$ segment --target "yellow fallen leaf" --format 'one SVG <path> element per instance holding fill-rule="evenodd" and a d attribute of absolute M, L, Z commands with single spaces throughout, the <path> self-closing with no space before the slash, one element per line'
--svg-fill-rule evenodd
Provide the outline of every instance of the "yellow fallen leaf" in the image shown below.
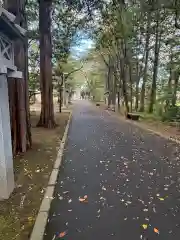
<path fill-rule="evenodd" d="M 160 197 L 159 199 L 160 201 L 164 201 L 164 198 Z"/>
<path fill-rule="evenodd" d="M 148 226 L 147 224 L 142 224 L 142 226 L 145 230 L 149 227 Z"/>
<path fill-rule="evenodd" d="M 28 221 L 31 222 L 35 219 L 32 217 L 28 217 Z"/>

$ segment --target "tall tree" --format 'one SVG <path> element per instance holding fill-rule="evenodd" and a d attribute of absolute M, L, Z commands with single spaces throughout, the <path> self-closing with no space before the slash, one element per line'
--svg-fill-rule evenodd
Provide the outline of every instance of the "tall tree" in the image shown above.
<path fill-rule="evenodd" d="M 147 17 L 147 22 L 146 33 L 146 37 L 144 38 L 146 38 L 145 42 L 146 40 L 145 47 L 145 59 L 144 66 L 143 77 L 143 81 L 141 90 L 140 107 L 140 111 L 143 112 L 144 112 L 144 108 L 145 92 L 145 88 L 147 80 L 147 75 L 148 65 L 149 53 L 149 49 L 150 33 L 150 18 L 151 14 L 149 10 Z"/>
<path fill-rule="evenodd" d="M 38 126 L 42 126 L 46 128 L 53 128 L 56 126 L 54 118 L 53 94 L 52 73 L 52 61 L 51 63 L 52 55 L 52 50 L 51 29 L 51 16 L 52 4 L 52 0 L 39 0 L 39 22 L 40 44 L 40 78 L 41 100 L 41 112 L 40 119 L 38 123 Z"/>
<path fill-rule="evenodd" d="M 23 79 L 19 80 L 20 79 L 12 79 L 8 81 L 9 87 L 9 94 L 10 110 L 11 124 L 12 140 L 13 150 L 14 154 L 18 152 L 26 152 L 27 148 L 31 146 L 32 142 L 31 141 L 30 120 L 29 111 L 28 75 L 28 65 L 27 42 L 27 38 L 25 41 L 17 40 L 14 46 L 15 51 L 14 56 L 15 60 L 15 64 L 19 70 L 23 72 Z M 4 0 L 4 6 L 9 12 L 13 13 L 16 17 L 16 23 L 22 27 L 26 29 L 27 25 L 25 13 L 25 0 Z"/>
<path fill-rule="evenodd" d="M 153 107 L 155 103 L 156 99 L 156 90 L 157 80 L 158 72 L 159 56 L 161 40 L 161 35 L 159 27 L 160 19 L 159 13 L 157 11 L 156 18 L 156 23 L 155 40 L 154 57 L 153 75 L 152 82 L 150 98 L 149 110 L 149 113 L 152 113 L 153 111 Z"/>

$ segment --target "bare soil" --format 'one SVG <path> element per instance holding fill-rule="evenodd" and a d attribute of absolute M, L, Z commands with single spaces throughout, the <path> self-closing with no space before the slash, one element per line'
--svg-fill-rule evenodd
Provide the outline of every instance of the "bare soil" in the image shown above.
<path fill-rule="evenodd" d="M 37 128 L 36 125 L 38 121 L 39 117 L 39 111 L 33 111 L 31 115 L 33 147 L 27 152 L 23 155 L 16 156 L 14 159 L 14 168 L 16 187 L 10 198 L 7 200 L 0 202 L 0 239 L 5 240 L 24 240 L 29 239 L 39 208 L 47 186 L 48 182 L 56 157 L 58 148 L 64 132 L 69 116 L 68 112 L 61 113 L 56 113 L 56 122 L 59 126 L 56 128 L 51 130 L 42 128 Z"/>

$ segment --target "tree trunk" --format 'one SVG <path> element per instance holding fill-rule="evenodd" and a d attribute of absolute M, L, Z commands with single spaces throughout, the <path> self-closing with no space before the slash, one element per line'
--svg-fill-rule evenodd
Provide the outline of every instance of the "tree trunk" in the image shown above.
<path fill-rule="evenodd" d="M 151 113 L 153 112 L 153 108 L 156 100 L 156 86 L 158 70 L 159 56 L 160 47 L 160 43 L 161 39 L 160 40 L 159 25 L 159 13 L 157 14 L 156 27 L 156 34 L 155 45 L 155 49 L 154 66 L 153 75 L 151 91 L 150 97 L 150 101 L 149 108 L 148 112 Z"/>
<path fill-rule="evenodd" d="M 118 111 L 120 111 L 120 88 L 117 93 L 118 101 Z"/>
<path fill-rule="evenodd" d="M 165 110 L 166 112 L 170 104 L 170 96 L 172 93 L 172 83 L 173 69 L 172 70 L 173 66 L 173 55 L 172 50 L 171 48 L 170 61 L 170 66 L 169 73 L 168 88 L 168 98 L 166 99 Z"/>
<path fill-rule="evenodd" d="M 122 94 L 123 96 L 126 109 L 126 113 L 129 112 L 128 95 L 127 89 L 128 75 L 128 68 L 126 64 L 125 63 L 126 54 L 126 50 L 122 49 L 124 48 L 124 45 L 121 41 L 121 48 L 119 53 L 118 54 L 118 63 L 119 67 L 118 69 L 120 70 L 120 74 L 122 82 Z"/>
<path fill-rule="evenodd" d="M 129 111 L 128 97 L 127 88 L 126 82 L 127 83 L 128 81 L 128 69 L 126 65 L 124 67 L 124 71 L 123 69 L 124 72 L 122 80 L 122 88 L 124 100 L 125 105 L 126 109 L 126 113 L 130 112 Z"/>
<path fill-rule="evenodd" d="M 107 78 L 107 87 L 106 87 L 108 91 L 109 92 L 107 101 L 108 105 L 108 109 L 110 107 L 111 103 L 111 94 L 110 83 L 111 73 L 110 60 L 109 61 L 108 71 Z"/>
<path fill-rule="evenodd" d="M 41 99 L 41 113 L 39 121 L 37 126 L 41 126 L 47 128 L 53 128 L 56 126 L 54 118 L 53 94 L 52 75 L 52 65 L 51 61 L 52 57 L 52 51 L 51 30 L 51 14 L 52 0 L 39 0 L 39 21 L 40 43 L 40 77 Z"/>
<path fill-rule="evenodd" d="M 132 113 L 133 107 L 133 91 L 132 80 L 132 76 L 131 63 L 129 63 L 128 68 L 129 75 L 130 89 L 130 110 Z"/>
<path fill-rule="evenodd" d="M 137 112 L 138 111 L 139 101 L 139 77 L 137 77 L 136 84 L 135 97 L 135 111 Z"/>
<path fill-rule="evenodd" d="M 116 68 L 113 66 L 114 71 L 112 85 L 113 83 L 112 96 L 112 101 L 113 109 L 115 112 L 116 107 L 116 103 L 117 89 L 117 79 L 116 72 Z"/>
<path fill-rule="evenodd" d="M 150 33 L 150 13 L 148 14 L 147 25 L 146 36 L 145 53 L 145 63 L 143 75 L 143 81 L 141 90 L 140 101 L 140 110 L 138 111 L 143 112 L 144 112 L 144 108 L 145 92 L 145 87 L 147 80 L 147 73 L 148 65 L 149 53 L 149 49 Z"/>
<path fill-rule="evenodd" d="M 137 73 L 136 77 L 135 90 L 135 110 L 137 113 L 139 106 L 139 84 L 141 76 L 142 71 L 142 67 L 140 67 L 138 61 L 137 64 Z"/>
<path fill-rule="evenodd" d="M 62 111 L 62 87 L 60 85 L 59 90 L 59 113 L 63 112 Z"/>
<path fill-rule="evenodd" d="M 173 81 L 174 79 L 173 86 L 174 84 L 173 89 L 172 104 L 173 108 L 174 107 L 176 106 L 177 94 L 178 83 L 179 77 L 179 73 L 180 72 L 176 71 L 174 73 L 174 77 Z"/>
<path fill-rule="evenodd" d="M 14 54 L 15 64 L 17 66 L 18 70 L 23 72 L 23 79 L 12 79 L 8 80 L 10 109 L 11 129 L 12 139 L 13 153 L 15 154 L 19 152 L 24 152 L 32 145 L 31 134 L 30 118 L 29 107 L 29 103 L 28 80 L 28 53 L 27 55 L 28 49 L 27 40 L 26 38 L 24 43 L 20 40 L 15 41 L 14 46 L 14 50 L 15 50 Z M 25 0 L 4 0 L 4 7 L 10 12 L 16 15 L 16 23 L 22 27 L 27 29 L 27 25 L 25 15 Z"/>

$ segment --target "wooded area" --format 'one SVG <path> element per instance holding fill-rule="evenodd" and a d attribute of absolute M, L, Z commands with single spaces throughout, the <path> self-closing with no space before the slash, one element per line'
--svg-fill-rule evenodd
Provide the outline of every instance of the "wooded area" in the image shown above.
<path fill-rule="evenodd" d="M 106 98 L 108 106 L 113 105 L 117 109 L 125 108 L 125 112 L 146 112 L 155 114 L 162 120 L 168 120 L 179 119 L 179 77 L 180 73 L 179 62 L 179 56 L 180 2 L 176 0 L 119 0 L 105 1 L 88 0 L 84 1 L 56 0 L 4 0 L 3 5 L 7 10 L 16 15 L 16 22 L 28 31 L 27 37 L 24 43 L 19 40 L 15 43 L 15 64 L 23 73 L 23 81 L 9 81 L 9 95 L 12 135 L 13 147 L 13 153 L 24 152 L 32 145 L 30 127 L 30 120 L 29 101 L 37 92 L 41 92 L 41 113 L 38 126 L 49 128 L 54 128 L 56 124 L 54 119 L 53 96 L 53 89 L 57 90 L 60 104 L 59 111 L 61 111 L 63 87 L 68 87 L 70 92 L 76 88 L 76 84 L 71 75 L 83 67 L 82 63 L 93 63 L 91 70 L 87 70 L 85 81 L 85 86 L 94 98 L 101 99 Z M 71 53 L 72 45 L 78 42 L 80 30 L 94 42 L 94 48 L 90 50 L 88 55 L 82 59 L 72 58 Z"/>
<path fill-rule="evenodd" d="M 100 23 L 95 32 L 96 47 L 91 54 L 98 62 L 101 69 L 103 67 L 106 73 L 106 94 L 108 105 L 118 106 L 118 108 L 125 108 L 125 112 L 145 112 L 156 115 L 161 120 L 179 120 L 179 76 L 180 72 L 179 63 L 179 24 L 180 2 L 176 0 L 175 1 L 157 0 L 118 1 L 114 0 L 109 3 L 103 3 L 103 7 L 99 8 L 101 19 Z M 102 75 L 101 82 L 104 82 Z"/>
<path fill-rule="evenodd" d="M 61 112 L 62 96 L 62 87 L 68 87 L 72 90 L 71 83 L 66 83 L 72 73 L 79 70 L 80 66 L 74 66 L 72 61 L 69 60 L 70 63 L 67 67 L 67 62 L 70 55 L 70 49 L 73 41 L 78 30 L 82 28 L 87 21 L 86 18 L 86 14 L 79 15 L 80 12 L 84 11 L 83 6 L 79 8 L 77 3 L 73 6 L 65 1 L 39 0 L 40 1 L 31 0 L 27 1 L 23 0 L 4 0 L 2 3 L 3 7 L 16 16 L 16 23 L 28 30 L 28 31 L 25 43 L 20 40 L 16 41 L 15 46 L 15 64 L 23 73 L 23 80 L 19 81 L 13 80 L 9 81 L 9 96 L 11 125 L 12 137 L 13 153 L 24 152 L 32 145 L 31 134 L 31 129 L 29 105 L 31 98 L 40 92 L 41 94 L 41 113 L 38 125 L 37 126 L 48 128 L 54 128 L 56 125 L 54 118 L 53 97 L 53 87 L 59 92 L 60 106 L 60 110 Z"/>

